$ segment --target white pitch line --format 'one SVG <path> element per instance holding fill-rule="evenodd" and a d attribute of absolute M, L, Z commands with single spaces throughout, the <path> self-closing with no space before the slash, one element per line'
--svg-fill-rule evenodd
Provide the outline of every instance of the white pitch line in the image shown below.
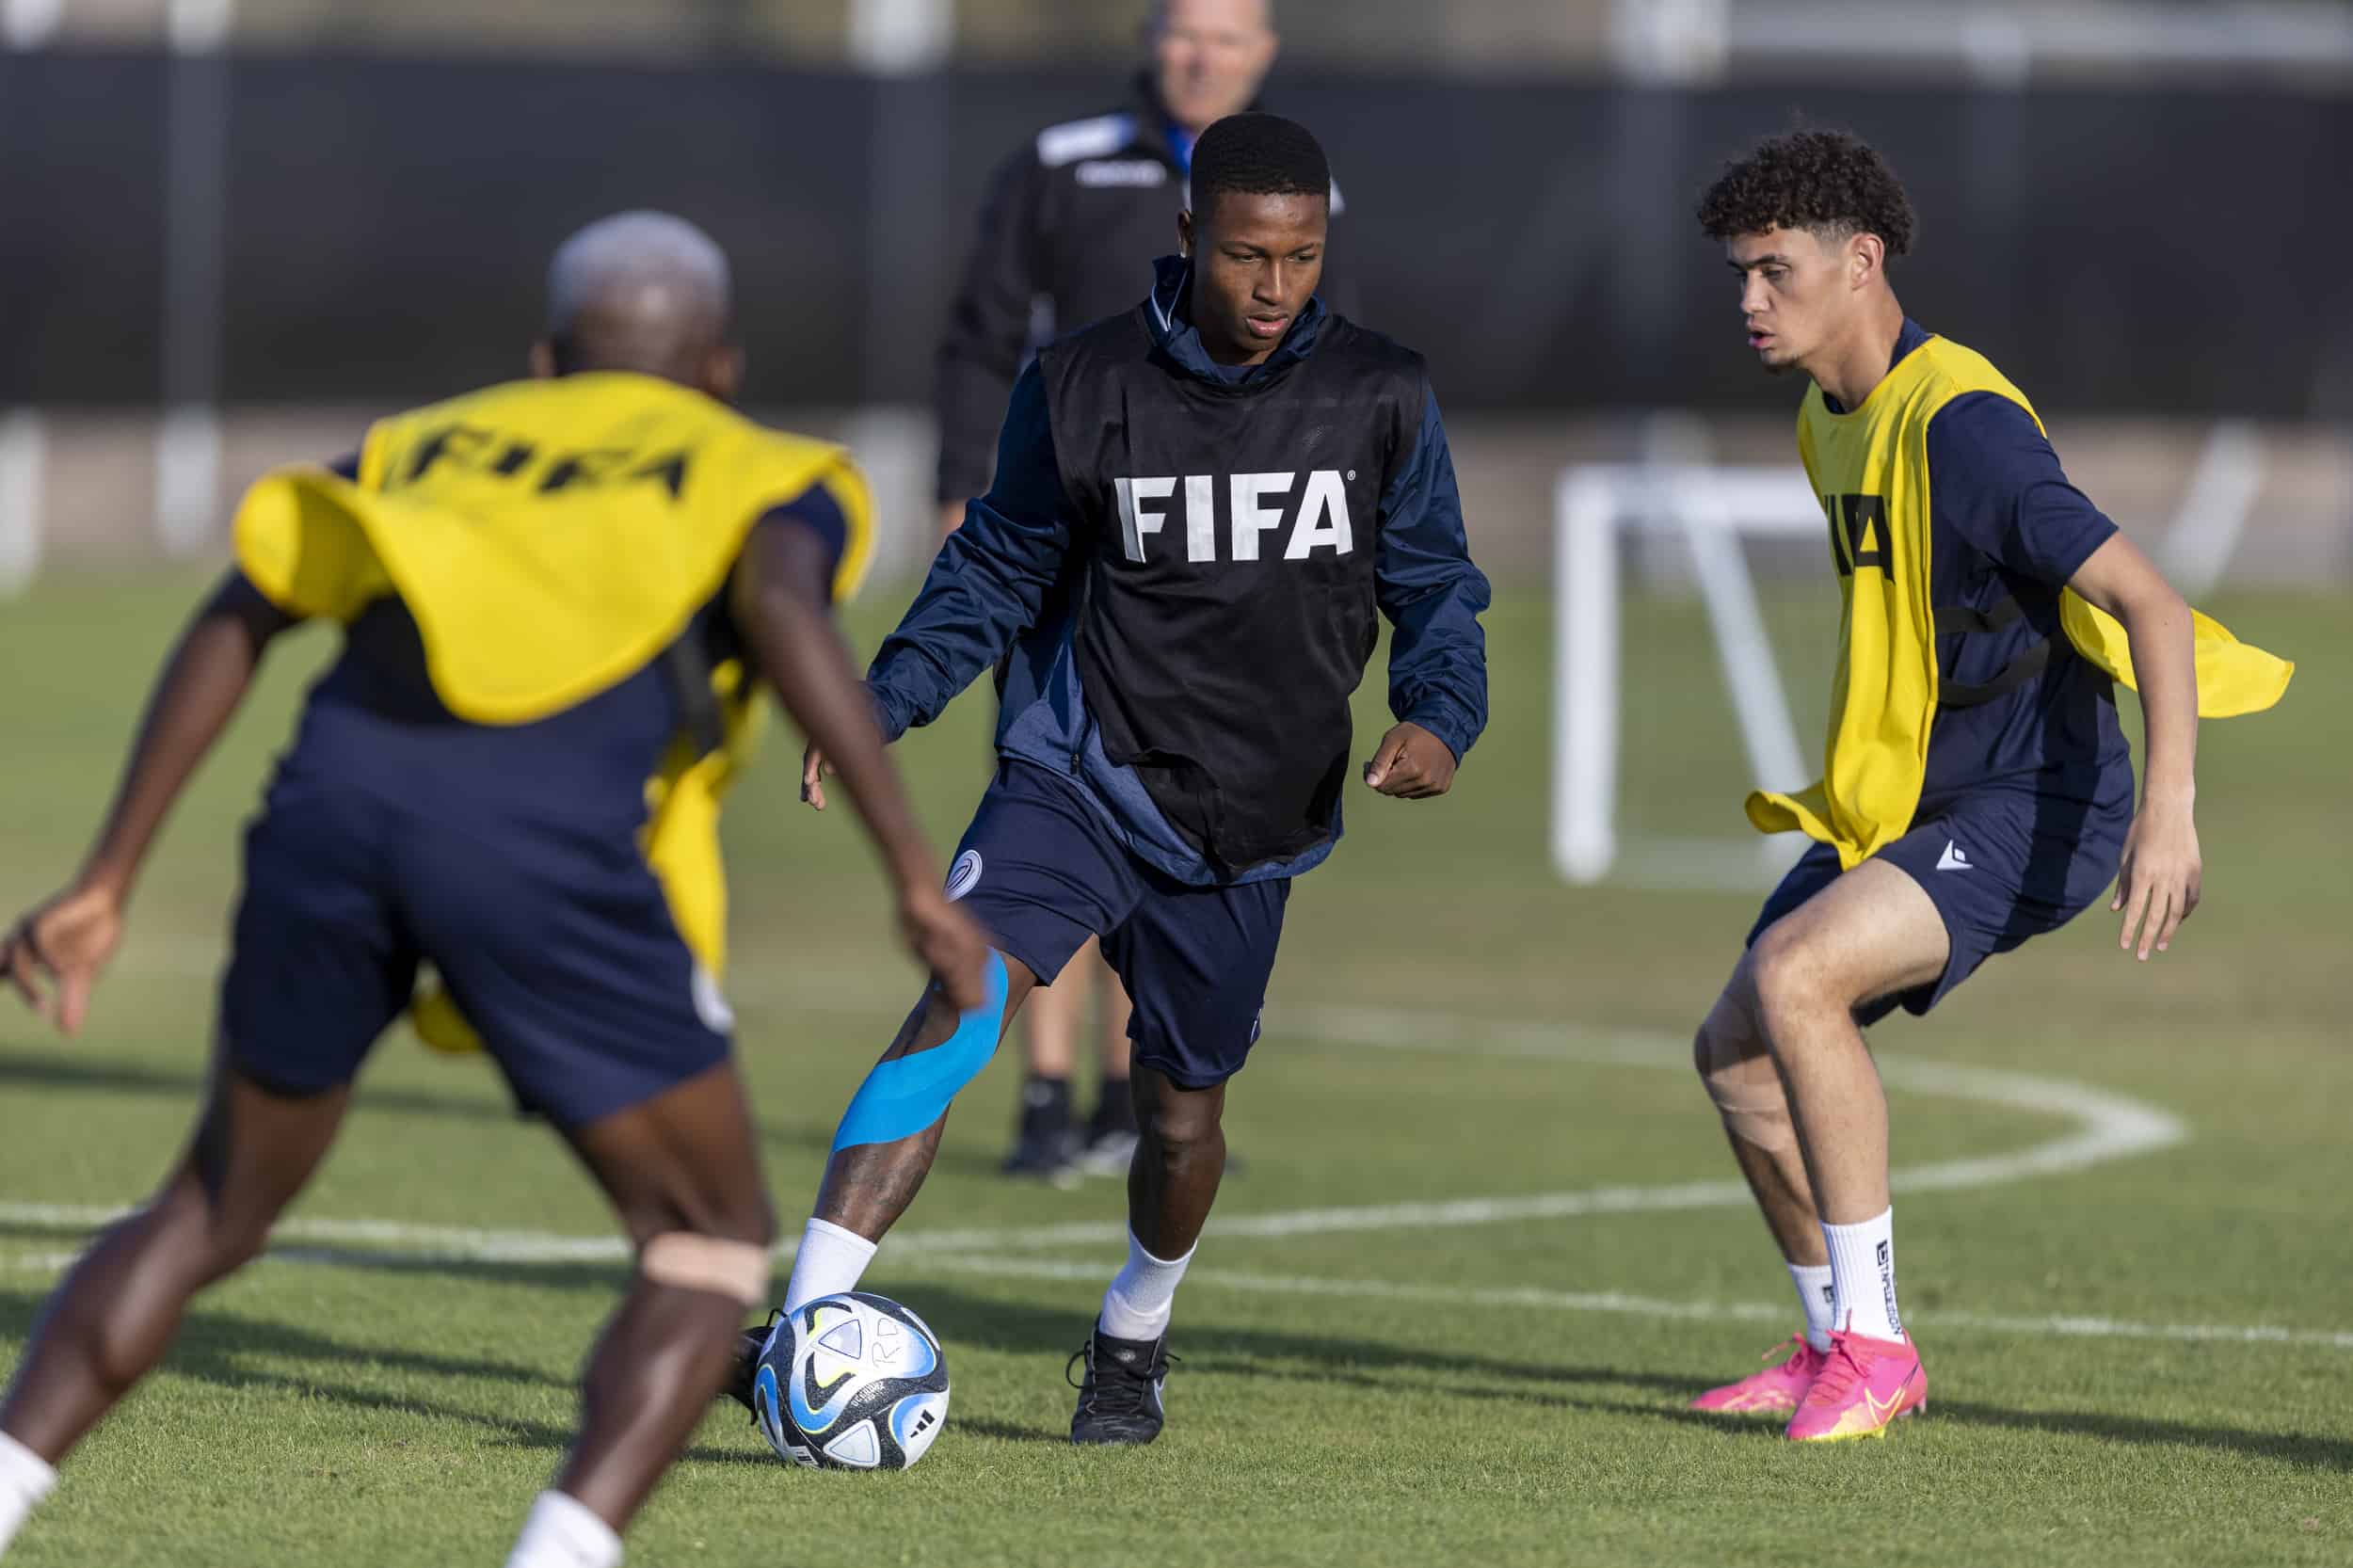
<path fill-rule="evenodd" d="M 2075 1119 L 2076 1130 L 2023 1150 L 1908 1168 L 1893 1174 L 1897 1192 L 1958 1190 L 2070 1171 L 2169 1145 L 2187 1137 L 2181 1119 L 2153 1106 L 2068 1080 L 1899 1058 L 1881 1058 L 1881 1075 L 1895 1086 Z M 1229 1215 L 1212 1219 L 1210 1230 L 1221 1240 L 1279 1239 L 1308 1235 L 1465 1227 L 1614 1214 L 1742 1207 L 1751 1197 L 1738 1181 L 1705 1181 Z M 1581 1032 L 1560 1025 L 1470 1020 L 1449 1016 L 1332 1010 L 1278 1021 L 1274 1031 L 1333 1043 L 1536 1058 L 1594 1065 L 1686 1070 L 1689 1058 L 1679 1041 L 1631 1032 Z M 361 1245 L 407 1249 L 410 1256 L 514 1264 L 619 1262 L 630 1256 L 621 1239 L 420 1224 L 380 1220 L 295 1217 L 279 1225 L 274 1240 L 294 1244 Z M 893 1234 L 885 1244 L 889 1256 L 1120 1245 L 1126 1234 L 1119 1223 L 1080 1222 L 1043 1226 L 920 1230 Z M 0 1202 L 0 1224 L 86 1229 L 108 1224 L 127 1210 L 113 1208 Z M 58 1255 L 46 1252 L 0 1263 L 20 1271 L 55 1271 Z"/>
<path fill-rule="evenodd" d="M 616 1236 L 577 1237 L 542 1232 L 432 1225 L 370 1219 L 296 1218 L 284 1219 L 272 1232 L 273 1242 L 325 1242 L 409 1248 L 411 1257 L 505 1263 L 601 1262 L 626 1260 L 632 1256 L 625 1240 Z M 0 1202 L 0 1225 L 95 1231 L 135 1211 L 131 1207 Z M 35 1256 L 63 1258 L 69 1264 L 77 1254 Z M 18 1259 L 20 1268 L 31 1260 Z"/>
<path fill-rule="evenodd" d="M 1247 1292 L 1609 1314 L 1690 1320 L 1787 1322 L 1793 1310 L 1785 1304 L 1678 1301 L 1608 1292 L 1564 1292 L 1538 1288 L 1426 1286 L 1382 1280 L 1350 1280 L 1225 1271 L 1212 1268 L 1189 1271 L 1186 1284 Z M 2080 1316 L 2025 1316 L 1908 1309 L 1904 1318 L 1932 1328 L 2001 1334 L 2208 1343 L 2262 1344 L 2353 1351 L 2353 1332 L 2294 1329 L 2270 1325 L 2164 1324 Z M 952 1255 L 924 1258 L 911 1272 L 948 1272 L 1031 1279 L 1101 1281 L 1106 1270 L 1099 1264 Z"/>
<path fill-rule="evenodd" d="M 2188 1136 L 2182 1119 L 2149 1104 L 2063 1080 L 1898 1057 L 1881 1058 L 1881 1075 L 1892 1086 L 2075 1119 L 2076 1130 L 2025 1149 L 1899 1169 L 1892 1175 L 1897 1192 L 1954 1191 L 2066 1172 L 2172 1145 Z M 1741 1207 L 1752 1200 L 1743 1183 L 1731 1180 L 1313 1208 L 1213 1217 L 1210 1229 L 1219 1240 L 1261 1240 L 1354 1232 L 1454 1228 L 1615 1214 Z M 1658 1036 L 1604 1032 L 1588 1046 L 1561 1027 L 1503 1023 L 1465 1035 L 1465 1021 L 1437 1016 L 1366 1015 L 1339 1012 L 1278 1022 L 1270 1032 L 1305 1034 L 1326 1042 L 1541 1058 L 1590 1065 L 1687 1069 L 1687 1052 Z M 380 1221 L 296 1218 L 280 1224 L 275 1238 L 287 1242 L 363 1243 L 411 1248 L 425 1256 L 505 1263 L 617 1261 L 629 1256 L 621 1240 Z M 1126 1232 L 1117 1222 L 1079 1222 L 1042 1226 L 896 1232 L 885 1243 L 890 1255 L 1119 1245 Z M 0 1202 L 0 1224 L 94 1227 L 120 1216 L 121 1208 Z"/>
<path fill-rule="evenodd" d="M 1571 1292 L 1540 1288 L 1432 1286 L 1391 1281 L 1271 1274 L 1209 1268 L 1188 1272 L 1189 1286 L 1247 1293 L 1641 1317 L 1666 1320 L 1785 1323 L 1791 1311 L 1785 1304 L 1664 1299 L 1616 1292 Z M 2353 1352 L 2353 1332 L 2300 1329 L 2274 1325 L 2148 1323 L 2096 1316 L 2068 1315 L 2029 1316 L 1913 1309 L 1906 1320 L 1935 1330 L 2075 1338 L 2274 1346 Z M 1099 1284 L 1107 1270 L 1102 1262 L 989 1256 L 925 1249 L 902 1272 L 920 1278 L 949 1274 Z M 296 1248 L 274 1255 L 274 1261 L 338 1266 L 360 1266 L 451 1260 L 416 1255 Z M 18 1258 L 16 1263 L 62 1269 L 74 1261 L 75 1254 L 48 1254 Z"/>

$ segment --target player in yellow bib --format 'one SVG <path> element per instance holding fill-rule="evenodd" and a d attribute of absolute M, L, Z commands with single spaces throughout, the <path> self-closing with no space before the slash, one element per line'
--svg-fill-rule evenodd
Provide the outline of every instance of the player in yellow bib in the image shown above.
<path fill-rule="evenodd" d="M 723 917 L 712 802 L 740 754 L 756 676 L 841 765 L 884 858 L 911 946 L 958 1006 L 980 1003 L 984 940 L 946 897 L 830 617 L 833 596 L 863 563 L 868 505 L 863 483 L 840 449 L 760 429 L 728 408 L 739 379 L 724 254 L 678 218 L 638 212 L 594 224 L 565 244 L 551 269 L 550 335 L 533 350 L 535 376 L 379 422 L 351 462 L 265 476 L 235 519 L 236 565 L 169 658 L 106 822 L 77 879 L 0 939 L 0 971 L 71 1034 L 80 1027 L 148 846 L 184 784 L 238 707 L 270 639 L 305 617 L 341 623 L 344 653 L 313 688 L 247 843 L 232 956 L 221 991 L 209 1103 L 154 1198 L 96 1242 L 52 1299 L 0 1406 L 0 1549 L 68 1450 L 163 1356 L 191 1296 L 249 1260 L 328 1150 L 372 1044 L 408 1005 L 427 961 L 518 1096 L 562 1133 L 612 1202 L 637 1251 L 637 1277 L 588 1362 L 580 1436 L 526 1521 L 509 1568 L 613 1568 L 624 1529 L 731 1370 L 734 1324 L 766 1295 L 774 1224 L 716 973 Z"/>
<path fill-rule="evenodd" d="M 2200 898 L 2201 858 L 2191 808 L 2197 720 L 2267 708 L 2284 690 L 2291 667 L 2190 611 L 2139 550 L 2068 482 L 2026 398 L 1982 357 L 1908 321 L 1888 281 L 1888 262 L 1908 250 L 1914 222 L 1904 190 L 1875 151 L 1844 134 L 1804 131 L 1765 141 L 1705 193 L 1699 217 L 1737 275 L 1750 345 L 1766 368 L 1810 377 L 1797 429 L 1801 457 L 1821 506 L 1845 606 L 1822 780 L 1805 790 L 1752 795 L 1747 813 L 1760 831 L 1801 831 L 1817 841 L 1765 905 L 1744 957 L 1697 1034 L 1696 1062 L 1796 1286 L 1806 1327 L 1785 1361 L 1700 1397 L 1698 1409 L 1786 1417 L 1792 1440 L 1876 1435 L 1926 1403 L 1926 1374 L 1898 1312 L 1893 1251 L 1887 1105 L 1860 1030 L 1898 1007 L 1921 1016 L 1988 957 L 2064 924 L 2115 883 L 2124 946 L 2144 958 L 2168 947 Z M 2120 680 L 2139 689 L 2148 744 L 2139 804 L 2113 694 Z"/>

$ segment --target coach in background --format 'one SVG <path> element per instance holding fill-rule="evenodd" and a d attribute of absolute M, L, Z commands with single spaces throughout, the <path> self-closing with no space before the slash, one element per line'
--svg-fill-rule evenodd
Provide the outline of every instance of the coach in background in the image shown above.
<path fill-rule="evenodd" d="M 1209 123 L 1252 106 L 1278 49 L 1268 0 L 1157 0 L 1141 28 L 1145 56 L 1125 106 L 1104 115 L 1047 127 L 1005 160 L 995 175 L 939 349 L 936 412 L 940 437 L 937 488 L 944 532 L 959 526 L 968 499 L 987 490 L 1011 388 L 1032 353 L 1046 341 L 1133 308 L 1135 281 L 1164 252 L 1184 200 L 1193 141 Z M 1064 1179 L 1083 1169 L 1124 1176 L 1136 1141 L 1128 1078 L 1128 1000 L 1091 942 L 1064 970 L 1062 982 L 1032 999 L 1024 1035 L 1027 1071 L 1017 1139 L 1004 1164 L 1008 1173 Z M 1104 1085 L 1083 1132 L 1073 1127 L 1071 1080 L 1090 999 L 1100 994 Z M 1330 211 L 1342 209 L 1336 187 Z"/>
<path fill-rule="evenodd" d="M 1096 117 L 1048 126 L 1008 156 L 995 174 L 938 353 L 937 412 L 941 440 L 937 491 L 946 528 L 957 525 L 966 501 L 988 488 L 997 441 L 1014 380 L 1036 345 L 1132 307 L 1135 279 L 1167 249 L 1176 214 L 1182 210 L 1193 144 L 1209 122 L 1252 106 L 1278 49 L 1267 0 L 1157 0 L 1141 28 L 1146 56 L 1121 108 Z"/>

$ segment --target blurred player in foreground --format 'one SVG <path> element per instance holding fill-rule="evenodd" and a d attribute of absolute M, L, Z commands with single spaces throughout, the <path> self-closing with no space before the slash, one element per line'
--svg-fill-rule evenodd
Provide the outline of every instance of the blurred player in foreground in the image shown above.
<path fill-rule="evenodd" d="M 1194 150 L 1192 210 L 1177 220 L 1186 258 L 1164 258 L 1145 303 L 1045 348 L 1014 390 L 991 492 L 976 501 L 869 675 L 888 735 L 934 720 L 973 679 L 1014 652 L 998 733 L 1001 765 L 962 844 L 950 886 L 996 940 L 987 1006 L 960 1016 L 935 994 L 919 1004 L 846 1112 L 788 1290 L 787 1308 L 856 1285 L 880 1239 L 912 1200 L 933 1160 L 952 1096 L 986 1063 L 1014 1011 L 1096 936 L 1135 1000 L 1133 1086 L 1142 1137 L 1128 1174 L 1129 1248 L 1086 1346 L 1073 1441 L 1144 1444 L 1159 1433 L 1171 1305 L 1225 1170 L 1225 1087 L 1253 1049 L 1291 879 L 1320 864 L 1337 841 L 1352 736 L 1349 700 L 1376 645 L 1377 615 L 1391 620 L 1391 728 L 1363 774 L 1371 790 L 1413 800 L 1443 795 L 1485 721 L 1484 579 L 1470 561 L 1446 436 L 1420 357 L 1327 311 L 1316 295 L 1327 233 L 1330 172 L 1315 138 L 1292 121 L 1249 113 L 1210 125 Z M 1083 584 L 1058 616 L 1040 614 L 1065 573 Z M 822 744 L 803 775 L 813 804 L 824 805 Z"/>
<path fill-rule="evenodd" d="M 512 1568 L 611 1568 L 625 1528 L 728 1374 L 730 1331 L 767 1290 L 773 1223 L 722 998 L 681 937 L 640 846 L 648 779 L 674 744 L 702 744 L 712 647 L 739 638 L 792 716 L 836 758 L 885 861 L 909 944 L 960 1005 L 978 1004 L 984 939 L 947 901 L 830 617 L 837 564 L 867 528 L 864 485 L 840 449 L 759 429 L 726 408 L 739 381 L 724 254 L 696 228 L 658 214 L 626 214 L 567 242 L 552 264 L 549 336 L 532 351 L 536 376 L 378 423 L 346 478 L 320 469 L 265 477 L 239 509 L 234 568 L 169 656 L 98 841 L 71 887 L 21 920 L 0 946 L 0 968 L 69 1034 L 80 1029 L 148 847 L 180 791 L 238 707 L 271 638 L 308 616 L 344 622 L 344 653 L 314 688 L 248 841 L 208 1096 L 188 1148 L 150 1203 L 102 1236 L 50 1300 L 0 1407 L 0 1546 L 55 1479 L 52 1468 L 166 1352 L 191 1296 L 253 1258 L 331 1144 L 370 1046 L 408 1003 L 420 960 L 431 960 L 523 1103 L 557 1127 L 611 1200 L 637 1247 L 637 1277 L 588 1362 L 579 1440 L 525 1522 Z"/>
<path fill-rule="evenodd" d="M 2200 899 L 2201 856 L 2191 811 L 2197 720 L 2267 708 L 2283 692 L 2291 668 L 2192 613 L 2137 548 L 2068 482 L 2027 400 L 1983 358 L 1907 320 L 1886 272 L 1913 240 L 1913 217 L 1901 185 L 1875 152 L 1849 136 L 1810 130 L 1765 141 L 1706 191 L 1699 219 L 1738 276 L 1750 345 L 1769 370 L 1810 376 L 1797 428 L 1801 457 L 1824 511 L 1846 608 L 1824 781 L 1796 794 L 1753 794 L 1747 813 L 1760 831 L 1801 831 L 1817 841 L 1766 903 L 1742 960 L 1696 1036 L 1696 1063 L 1797 1287 L 1806 1327 L 1786 1361 L 1699 1398 L 1701 1410 L 1788 1416 L 1787 1436 L 1807 1442 L 1872 1435 L 1926 1403 L 1926 1375 L 1897 1308 L 1886 1100 L 1860 1030 L 1900 1007 L 1922 1016 L 1989 957 L 2063 925 L 2115 882 L 2124 948 L 2163 952 Z M 2140 691 L 2149 749 L 2139 808 L 2113 696 L 2119 679 Z"/>
<path fill-rule="evenodd" d="M 1141 32 L 1146 57 L 1125 104 L 1112 112 L 1045 127 L 1013 152 L 997 169 L 939 344 L 936 410 L 940 433 L 938 486 L 943 533 L 961 525 L 968 499 L 986 490 L 1008 396 L 1024 363 L 1043 342 L 1131 309 L 1139 272 L 1165 249 L 1169 227 L 1182 207 L 1194 140 L 1213 121 L 1252 106 L 1278 51 L 1268 0 L 1154 0 Z M 1125 1174 L 1137 1138 L 1128 1075 L 1130 1008 L 1092 940 L 1066 964 L 1055 984 L 1032 994 L 1020 1023 L 1026 1070 L 1015 1143 L 1003 1165 L 1008 1174 L 1053 1178 Z M 1072 1083 L 1091 1001 L 1097 1001 L 1101 1077 L 1095 1108 L 1080 1131 L 1074 1125 Z"/>

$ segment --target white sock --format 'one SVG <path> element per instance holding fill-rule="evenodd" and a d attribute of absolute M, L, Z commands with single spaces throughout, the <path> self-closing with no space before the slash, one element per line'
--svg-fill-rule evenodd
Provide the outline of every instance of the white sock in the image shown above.
<path fill-rule="evenodd" d="M 30 1449 L 5 1433 L 0 1433 L 0 1554 L 4 1552 L 34 1507 L 47 1496 L 56 1482 L 56 1471 Z"/>
<path fill-rule="evenodd" d="M 1872 1219 L 1853 1224 L 1823 1224 L 1833 1279 L 1833 1327 L 1881 1339 L 1898 1340 L 1905 1338 L 1897 1310 L 1892 1240 L 1892 1208 Z"/>
<path fill-rule="evenodd" d="M 879 1245 L 845 1228 L 813 1217 L 808 1224 L 792 1269 L 783 1306 L 788 1315 L 796 1312 L 810 1300 L 855 1290 Z"/>
<path fill-rule="evenodd" d="M 1130 1234 L 1128 1260 L 1111 1284 L 1104 1296 L 1099 1320 L 1104 1335 L 1120 1339 L 1157 1341 L 1166 1333 L 1173 1312 L 1173 1297 L 1198 1245 L 1176 1260 L 1163 1260 L 1152 1255 Z"/>
<path fill-rule="evenodd" d="M 507 1568 L 618 1568 L 623 1557 L 621 1538 L 601 1519 L 573 1497 L 553 1489 L 539 1494 L 525 1522 L 520 1538 L 507 1561 Z"/>
<path fill-rule="evenodd" d="M 1829 1336 L 1834 1326 L 1833 1271 L 1830 1265 L 1814 1266 L 1787 1264 L 1788 1272 L 1796 1288 L 1804 1317 L 1806 1341 L 1817 1352 L 1827 1352 L 1831 1349 Z"/>

